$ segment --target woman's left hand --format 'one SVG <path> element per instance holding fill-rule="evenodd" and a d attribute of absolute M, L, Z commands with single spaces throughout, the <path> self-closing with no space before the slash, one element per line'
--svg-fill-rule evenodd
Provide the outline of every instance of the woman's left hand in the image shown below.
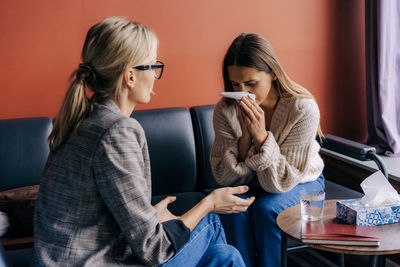
<path fill-rule="evenodd" d="M 161 223 L 167 221 L 171 220 L 178 219 L 178 217 L 172 214 L 168 209 L 168 205 L 176 200 L 176 197 L 174 196 L 168 196 L 155 205 L 154 206 L 159 216 L 160 220 Z"/>
<path fill-rule="evenodd" d="M 259 151 L 262 145 L 268 137 L 268 133 L 265 127 L 265 117 L 264 112 L 258 104 L 249 97 L 243 97 L 240 102 L 240 106 L 246 115 L 246 119 L 247 127 L 253 139 L 253 142 L 257 151 Z"/>

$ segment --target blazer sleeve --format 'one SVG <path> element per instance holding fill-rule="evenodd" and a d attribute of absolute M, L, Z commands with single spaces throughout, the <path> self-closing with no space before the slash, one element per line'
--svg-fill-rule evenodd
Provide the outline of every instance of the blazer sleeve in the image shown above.
<path fill-rule="evenodd" d="M 230 114 L 230 112 L 226 112 L 228 108 L 234 108 L 232 107 L 227 107 L 222 100 L 215 107 L 213 115 L 213 123 L 215 134 L 215 139 L 210 154 L 210 160 L 212 172 L 217 182 L 222 185 L 226 186 L 248 184 L 254 179 L 254 172 L 244 161 L 240 162 L 238 160 L 239 151 L 238 150 L 238 140 L 241 135 L 237 136 L 232 126 L 233 120 L 237 119 L 235 114 Z"/>
<path fill-rule="evenodd" d="M 318 107 L 314 101 L 309 100 L 304 102 L 299 109 L 293 125 L 283 143 L 279 145 L 271 131 L 266 140 L 260 149 L 260 152 L 250 156 L 245 161 L 248 167 L 257 172 L 258 181 L 263 189 L 268 192 L 279 193 L 288 191 L 299 183 L 311 181 L 315 180 L 321 173 L 324 165 L 322 160 L 319 155 L 320 146 L 315 140 L 320 118 Z"/>
<path fill-rule="evenodd" d="M 100 141 L 94 159 L 94 173 L 99 191 L 106 204 L 130 245 L 134 256 L 145 265 L 155 265 L 166 261 L 178 250 L 177 245 L 182 246 L 189 238 L 190 230 L 178 221 L 172 221 L 164 226 L 160 223 L 157 211 L 153 207 L 150 202 L 151 187 L 149 166 L 147 144 L 143 130 L 135 120 L 127 118 L 119 121 L 109 128 Z M 169 235 L 173 235 L 170 240 Z"/>

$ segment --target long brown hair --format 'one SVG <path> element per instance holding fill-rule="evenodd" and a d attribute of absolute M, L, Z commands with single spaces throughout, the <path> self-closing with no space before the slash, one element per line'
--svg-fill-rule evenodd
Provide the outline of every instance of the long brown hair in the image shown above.
<path fill-rule="evenodd" d="M 82 51 L 82 64 L 70 75 L 71 83 L 66 93 L 60 110 L 55 119 L 53 129 L 49 137 L 49 145 L 52 152 L 56 150 L 69 136 L 71 132 L 77 129 L 84 118 L 89 114 L 96 99 L 100 98 L 109 97 L 116 99 L 120 97 L 123 75 L 124 71 L 129 67 L 141 64 L 149 57 L 151 52 L 156 48 L 158 42 L 156 36 L 150 29 L 139 23 L 133 22 L 121 17 L 111 17 L 92 26 L 88 31 Z M 94 94 L 90 100 L 86 94 L 86 88 L 89 88 Z"/>
<path fill-rule="evenodd" d="M 262 36 L 256 33 L 242 33 L 234 40 L 228 49 L 223 61 L 223 69 L 222 69 L 224 84 L 224 90 L 230 92 L 234 91 L 229 78 L 228 67 L 234 65 L 253 68 L 268 73 L 274 73 L 277 79 L 272 82 L 279 95 L 285 92 L 293 96 L 301 98 L 314 98 L 312 94 L 306 89 L 289 78 L 280 64 L 278 59 L 270 43 Z M 318 127 L 318 134 L 321 138 L 323 136 L 320 124 Z"/>

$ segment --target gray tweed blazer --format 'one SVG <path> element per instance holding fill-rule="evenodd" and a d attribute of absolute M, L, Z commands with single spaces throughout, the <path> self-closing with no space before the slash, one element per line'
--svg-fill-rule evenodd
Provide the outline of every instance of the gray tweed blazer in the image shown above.
<path fill-rule="evenodd" d="M 160 221 L 157 213 L 151 204 L 151 187 L 149 155 L 144 131 L 138 122 L 121 114 L 120 110 L 114 102 L 107 98 L 100 103 L 95 105 L 94 109 L 79 127 L 77 133 L 72 133 L 66 142 L 58 149 L 49 155 L 41 181 L 34 219 L 34 265 L 45 266 L 131 266 L 156 265 L 169 259 L 177 249 L 169 237 L 169 233 Z M 180 234 L 186 235 L 185 242 L 189 237 L 188 228 L 180 227 Z"/>

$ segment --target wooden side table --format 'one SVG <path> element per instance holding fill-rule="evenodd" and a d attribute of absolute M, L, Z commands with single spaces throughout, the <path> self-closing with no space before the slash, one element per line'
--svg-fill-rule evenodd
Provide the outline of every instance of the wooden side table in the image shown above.
<path fill-rule="evenodd" d="M 377 229 L 380 239 L 380 245 L 376 247 L 366 246 L 354 246 L 332 245 L 307 244 L 308 246 L 316 249 L 345 254 L 370 255 L 370 266 L 384 266 L 385 262 L 385 255 L 400 253 L 400 223 L 396 223 L 394 224 L 390 224 L 378 226 Z M 286 266 L 286 261 L 287 253 L 286 249 L 287 245 L 287 236 L 301 242 L 301 225 L 303 221 L 301 218 L 300 204 L 288 208 L 279 214 L 277 218 L 277 223 L 282 233 L 282 247 L 281 252 L 282 262 L 282 266 Z M 336 217 L 336 204 L 337 200 L 325 200 L 324 207 L 323 222 L 326 223 L 341 223 Z M 344 261 L 342 256 L 340 260 L 340 265 L 344 267 Z"/>

